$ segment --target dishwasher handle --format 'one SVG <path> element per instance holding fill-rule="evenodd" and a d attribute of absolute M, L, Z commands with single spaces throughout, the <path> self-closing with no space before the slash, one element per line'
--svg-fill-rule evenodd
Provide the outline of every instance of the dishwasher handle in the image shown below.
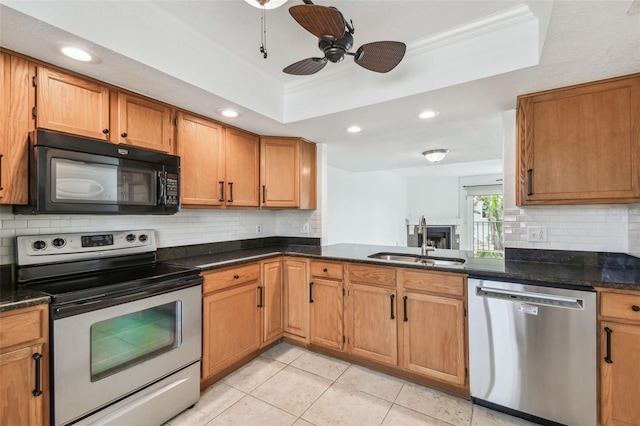
<path fill-rule="evenodd" d="M 580 310 L 584 309 L 584 299 L 540 293 L 528 292 L 487 287 L 476 286 L 476 296 L 503 300 L 508 301 L 521 302 L 538 305 L 560 308 L 576 309 Z"/>

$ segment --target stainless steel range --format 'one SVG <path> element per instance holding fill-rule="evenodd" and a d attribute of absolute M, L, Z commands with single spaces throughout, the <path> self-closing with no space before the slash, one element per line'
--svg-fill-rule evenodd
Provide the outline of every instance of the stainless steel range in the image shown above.
<path fill-rule="evenodd" d="M 17 276 L 19 283 L 50 295 L 51 383 L 52 387 L 51 420 L 52 425 L 75 424 L 160 424 L 198 401 L 201 346 L 201 279 L 198 269 L 157 262 L 155 230 L 126 231 L 24 236 L 16 238 Z"/>

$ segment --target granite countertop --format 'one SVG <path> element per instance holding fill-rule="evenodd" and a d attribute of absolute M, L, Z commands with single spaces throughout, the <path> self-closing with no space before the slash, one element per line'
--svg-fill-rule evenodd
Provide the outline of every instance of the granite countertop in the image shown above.
<path fill-rule="evenodd" d="M 598 287 L 621 289 L 640 290 L 640 259 L 625 254 L 534 250 L 514 250 L 512 255 L 507 251 L 506 259 L 479 257 L 470 251 L 450 250 L 438 250 L 429 252 L 429 256 L 465 259 L 465 264 L 456 266 L 429 266 L 399 261 L 391 261 L 368 258 L 369 255 L 380 252 L 420 254 L 420 248 L 351 244 L 337 244 L 328 246 L 285 245 L 239 250 L 166 260 L 175 263 L 200 267 L 203 271 L 252 262 L 284 254 L 291 256 L 297 256 L 339 261 L 350 261 L 415 269 L 463 273 L 471 277 L 537 283 L 536 284 L 591 289 Z"/>
<path fill-rule="evenodd" d="M 10 267 L 4 267 L 0 267 L 0 312 L 1 312 L 42 304 L 48 304 L 50 300 L 50 297 L 39 292 L 23 287 L 15 286 L 12 281 L 12 272 Z"/>

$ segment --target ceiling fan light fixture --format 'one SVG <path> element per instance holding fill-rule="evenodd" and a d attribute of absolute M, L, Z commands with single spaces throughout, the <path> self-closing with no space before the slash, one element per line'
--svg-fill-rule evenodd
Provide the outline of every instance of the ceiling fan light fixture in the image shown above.
<path fill-rule="evenodd" d="M 247 3 L 257 8 L 273 9 L 277 8 L 281 6 L 288 1 L 286 0 L 245 0 Z"/>
<path fill-rule="evenodd" d="M 439 115 L 439 112 L 434 110 L 425 110 L 419 114 L 419 118 L 424 119 L 428 119 L 433 118 Z"/>
<path fill-rule="evenodd" d="M 428 161 L 433 162 L 438 162 L 444 159 L 446 155 L 451 151 L 447 149 L 435 149 L 433 150 L 429 150 L 422 153 Z"/>

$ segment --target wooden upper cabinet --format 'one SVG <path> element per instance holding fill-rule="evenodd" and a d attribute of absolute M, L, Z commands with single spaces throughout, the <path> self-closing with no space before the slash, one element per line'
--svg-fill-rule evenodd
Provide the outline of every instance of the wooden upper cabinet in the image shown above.
<path fill-rule="evenodd" d="M 37 70 L 37 84 L 36 93 L 37 97 L 36 124 L 38 128 L 42 128 L 110 141 L 110 129 L 109 88 L 101 84 L 39 66 Z"/>
<path fill-rule="evenodd" d="M 555 204 L 619 203 L 638 202 L 640 198 L 640 74 L 628 76 L 518 97 L 517 128 L 517 164 L 518 178 L 516 196 L 517 205 Z"/>
<path fill-rule="evenodd" d="M 225 128 L 225 171 L 226 197 L 225 202 L 228 207 L 258 207 L 259 203 L 259 137 L 255 135 L 232 128 Z"/>
<path fill-rule="evenodd" d="M 35 66 L 25 59 L 0 52 L 0 204 L 27 204 L 28 200 L 28 133 L 36 128 L 31 109 L 35 106 L 35 89 L 32 83 L 32 78 L 35 74 Z"/>
<path fill-rule="evenodd" d="M 260 144 L 260 187 L 261 207 L 284 207 L 306 209 L 316 209 L 316 145 L 299 138 L 269 137 L 261 137 Z"/>
<path fill-rule="evenodd" d="M 111 116 L 114 121 L 111 126 L 113 134 L 111 141 L 169 153 L 174 153 L 173 138 L 174 126 L 172 126 L 172 110 L 164 104 L 136 96 L 124 93 L 112 92 L 111 97 L 111 105 L 113 109 Z"/>
<path fill-rule="evenodd" d="M 222 206 L 224 199 L 223 142 L 223 126 L 211 121 L 179 111 L 177 121 L 177 134 L 178 154 L 181 158 L 181 192 L 182 204 L 187 205 L 212 206 Z"/>

